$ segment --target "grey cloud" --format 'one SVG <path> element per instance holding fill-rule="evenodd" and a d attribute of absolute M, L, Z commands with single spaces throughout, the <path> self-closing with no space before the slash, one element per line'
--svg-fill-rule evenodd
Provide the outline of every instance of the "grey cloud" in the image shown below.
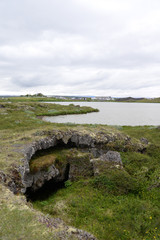
<path fill-rule="evenodd" d="M 159 78 L 160 50 L 159 46 L 160 36 L 160 2 L 157 0 L 142 1 L 134 0 L 129 1 L 123 0 L 104 1 L 100 0 L 68 0 L 67 3 L 63 0 L 57 0 L 53 1 L 49 0 L 44 1 L 40 0 L 26 0 L 22 1 L 18 0 L 0 0 L 0 70 L 1 94 L 7 91 L 9 93 L 26 92 L 30 91 L 35 92 L 42 90 L 49 94 L 90 94 L 95 95 L 99 94 L 123 96 L 127 94 L 137 96 L 146 95 L 159 96 Z M 6 78 L 8 84 L 3 83 Z"/>
<path fill-rule="evenodd" d="M 24 88 L 33 87 L 44 85 L 44 82 L 41 80 L 40 80 L 38 76 L 31 76 L 33 77 L 27 76 L 29 77 L 22 76 L 18 76 L 12 79 L 12 83 L 17 86 Z"/>

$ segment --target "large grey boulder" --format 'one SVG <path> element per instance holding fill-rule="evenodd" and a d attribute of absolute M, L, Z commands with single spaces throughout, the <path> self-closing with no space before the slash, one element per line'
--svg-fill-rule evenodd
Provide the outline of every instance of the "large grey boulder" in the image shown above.
<path fill-rule="evenodd" d="M 115 151 L 108 151 L 107 153 L 100 156 L 100 160 L 109 162 L 113 164 L 118 164 L 122 165 L 122 162 L 121 157 L 119 152 Z"/>
<path fill-rule="evenodd" d="M 110 169 L 123 169 L 123 164 L 121 158 L 120 153 L 115 151 L 108 151 L 107 153 L 102 155 L 98 158 L 92 159 L 90 161 L 92 164 L 93 168 L 94 176 L 96 176 L 100 174 L 104 174 Z"/>

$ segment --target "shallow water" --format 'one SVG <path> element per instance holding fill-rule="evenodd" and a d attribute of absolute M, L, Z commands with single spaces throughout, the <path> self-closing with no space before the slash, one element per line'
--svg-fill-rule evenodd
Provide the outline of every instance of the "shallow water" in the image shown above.
<path fill-rule="evenodd" d="M 43 120 L 55 123 L 65 123 L 88 124 L 98 124 L 117 125 L 121 125 L 119 126 L 126 125 L 134 126 L 143 125 L 160 125 L 160 104 L 158 103 L 128 103 L 106 102 L 53 102 L 53 103 L 65 105 L 72 104 L 83 106 L 88 106 L 99 109 L 99 112 L 95 112 L 86 114 L 70 115 L 59 116 L 49 117 L 44 117 Z"/>

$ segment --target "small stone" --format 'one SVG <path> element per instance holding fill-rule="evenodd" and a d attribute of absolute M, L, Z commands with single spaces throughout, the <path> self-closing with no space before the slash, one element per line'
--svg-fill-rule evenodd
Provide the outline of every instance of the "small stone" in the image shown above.
<path fill-rule="evenodd" d="M 148 145 L 149 141 L 145 138 L 143 136 L 140 140 L 142 143 Z"/>

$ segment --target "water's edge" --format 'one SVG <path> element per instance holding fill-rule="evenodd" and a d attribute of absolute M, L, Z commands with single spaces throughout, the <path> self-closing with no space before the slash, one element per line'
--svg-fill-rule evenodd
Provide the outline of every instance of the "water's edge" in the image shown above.
<path fill-rule="evenodd" d="M 75 115 L 64 115 L 51 117 L 45 116 L 43 118 L 44 121 L 48 121 L 54 123 L 63 123 L 86 124 L 102 124 L 124 126 L 124 125 L 137 126 L 149 125 L 156 126 L 160 125 L 160 104 L 154 103 L 126 103 L 106 102 L 76 102 L 76 105 L 84 106 L 88 106 L 99 109 L 99 112 L 95 112 L 86 114 L 79 115 L 73 114 Z M 59 102 L 58 104 L 65 105 L 73 104 L 73 102 Z M 57 102 L 53 102 L 51 103 L 56 103 L 57 104 Z"/>

